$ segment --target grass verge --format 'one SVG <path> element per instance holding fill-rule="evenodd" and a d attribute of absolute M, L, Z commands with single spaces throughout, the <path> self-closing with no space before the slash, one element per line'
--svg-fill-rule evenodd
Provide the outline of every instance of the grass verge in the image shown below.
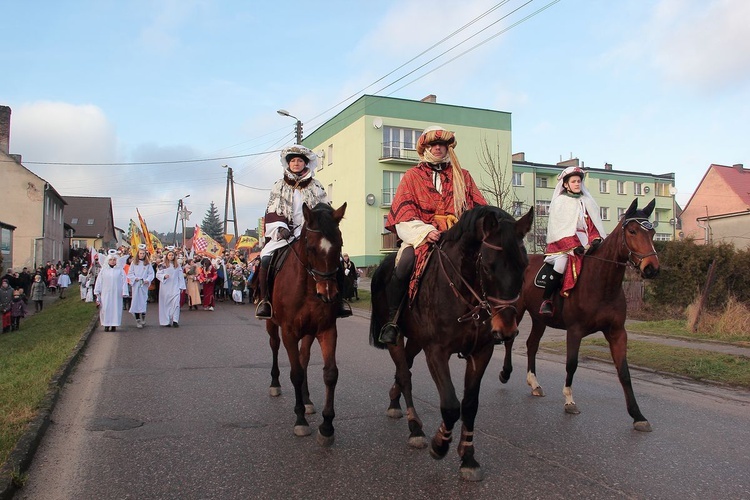
<path fill-rule="evenodd" d="M 696 380 L 718 382 L 734 386 L 750 389 L 750 358 L 687 348 L 675 347 L 657 344 L 652 342 L 628 340 L 628 360 L 629 364 L 652 369 L 657 371 L 682 375 Z M 585 338 L 582 343 L 579 355 L 597 359 L 611 361 L 608 344 L 605 339 L 597 339 Z M 564 355 L 566 350 L 565 342 L 546 342 L 541 345 L 543 349 Z"/>
<path fill-rule="evenodd" d="M 371 293 L 368 291 L 359 289 L 358 294 L 359 300 L 349 302 L 352 308 L 367 310 L 370 310 L 371 304 Z"/>
<path fill-rule="evenodd" d="M 666 319 L 668 320 L 650 321 L 638 321 L 628 322 L 627 327 L 628 332 L 656 335 L 665 336 L 676 336 L 689 338 L 697 340 L 716 340 L 733 343 L 746 346 L 750 345 L 750 335 L 738 333 L 732 333 L 716 332 L 708 333 L 700 331 L 694 332 L 688 328 L 686 320 Z"/>
<path fill-rule="evenodd" d="M 42 312 L 21 320 L 21 330 L 0 335 L 0 464 L 4 464 L 19 439 L 35 415 L 48 390 L 50 382 L 77 344 L 95 312 L 94 304 L 81 302 L 73 292 L 70 297 L 47 305 Z"/>

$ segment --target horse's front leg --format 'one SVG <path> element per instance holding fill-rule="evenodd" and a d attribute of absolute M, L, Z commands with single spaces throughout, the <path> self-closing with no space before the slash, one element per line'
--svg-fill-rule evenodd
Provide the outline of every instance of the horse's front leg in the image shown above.
<path fill-rule="evenodd" d="M 303 369 L 304 378 L 302 385 L 302 395 L 305 408 L 305 412 L 307 415 L 314 414 L 316 411 L 313 403 L 310 398 L 308 382 L 308 369 L 311 353 L 311 348 L 314 338 L 312 335 L 305 335 L 301 341 L 300 358 L 300 362 Z"/>
<path fill-rule="evenodd" d="M 449 363 L 450 353 L 436 346 L 430 346 L 425 352 L 428 368 L 435 383 L 440 396 L 440 407 L 443 420 L 431 441 L 430 452 L 431 456 L 436 459 L 441 459 L 446 455 L 452 440 L 452 431 L 456 421 L 460 418 L 460 403 L 456 396 L 455 391 L 450 375 Z"/>
<path fill-rule="evenodd" d="M 512 361 L 512 350 L 514 339 L 507 339 L 504 343 L 505 352 L 503 366 L 501 371 L 499 375 L 499 379 L 501 383 L 506 384 L 509 380 L 511 374 L 513 370 Z"/>
<path fill-rule="evenodd" d="M 295 391 L 295 404 L 294 411 L 297 417 L 294 428 L 295 435 L 300 437 L 310 435 L 311 431 L 308 423 L 305 417 L 305 407 L 302 392 L 302 388 L 304 381 L 304 370 L 301 364 L 297 337 L 297 333 L 287 329 L 282 329 L 282 336 L 285 348 L 287 352 L 290 364 L 290 379 Z"/>
<path fill-rule="evenodd" d="M 482 349 L 474 353 L 466 359 L 466 364 L 464 388 L 464 395 L 461 408 L 461 417 L 463 422 L 460 440 L 457 451 L 461 459 L 460 472 L 462 478 L 471 481 L 479 481 L 483 479 L 484 475 L 480 465 L 474 457 L 475 452 L 473 439 L 475 420 L 478 409 L 481 381 L 492 356 L 494 348 L 493 344 L 489 344 Z"/>
<path fill-rule="evenodd" d="M 338 371 L 336 360 L 337 331 L 335 325 L 319 334 L 317 336 L 321 348 L 324 364 L 323 373 L 326 390 L 325 404 L 322 412 L 323 420 L 319 427 L 319 431 L 317 439 L 320 446 L 329 446 L 333 444 L 334 440 L 334 428 L 332 423 L 335 416 L 334 405 L 335 393 L 338 377 Z"/>
<path fill-rule="evenodd" d="M 271 384 L 269 388 L 269 395 L 273 397 L 277 397 L 281 395 L 281 390 L 279 377 L 280 373 L 278 362 L 278 355 L 280 346 L 279 327 L 271 321 L 267 319 L 266 324 L 266 329 L 269 335 L 269 342 L 272 352 Z"/>
<path fill-rule="evenodd" d="M 545 323 L 540 319 L 536 319 L 532 317 L 532 325 L 529 336 L 526 343 L 527 349 L 527 384 L 531 387 L 533 396 L 544 397 L 544 392 L 538 381 L 536 374 L 536 357 L 541 339 L 546 329 Z"/>
<path fill-rule="evenodd" d="M 396 366 L 396 380 L 390 392 L 391 398 L 391 405 L 388 411 L 388 415 L 394 417 L 392 410 L 395 402 L 400 414 L 400 408 L 398 404 L 398 396 L 403 393 L 407 411 L 407 422 L 410 433 L 408 441 L 409 446 L 420 449 L 427 447 L 427 441 L 423 429 L 423 424 L 415 408 L 412 393 L 412 375 L 411 370 L 415 356 L 422 350 L 412 341 L 406 341 L 406 347 L 402 336 L 398 345 L 387 347 Z"/>
<path fill-rule="evenodd" d="M 650 424 L 642 414 L 637 403 L 632 386 L 627 360 L 627 333 L 624 327 L 617 327 L 609 330 L 605 330 L 604 334 L 609 344 L 611 355 L 618 373 L 618 377 L 624 391 L 628 413 L 634 420 L 634 429 L 640 431 L 649 433 L 652 429 Z"/>
<path fill-rule="evenodd" d="M 579 414 L 580 411 L 573 399 L 572 384 L 573 378 L 578 366 L 578 359 L 581 341 L 583 336 L 582 333 L 576 330 L 568 329 L 566 339 L 566 379 L 563 394 L 565 398 L 564 408 L 566 413 L 571 414 Z"/>

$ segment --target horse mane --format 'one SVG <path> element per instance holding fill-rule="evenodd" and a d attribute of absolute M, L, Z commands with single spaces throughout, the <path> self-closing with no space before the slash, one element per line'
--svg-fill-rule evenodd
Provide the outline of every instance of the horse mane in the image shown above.
<path fill-rule="evenodd" d="M 498 207 L 489 205 L 480 205 L 464 212 L 458 222 L 448 230 L 443 233 L 441 240 L 447 242 L 458 242 L 466 239 L 477 242 L 481 241 L 484 235 L 477 233 L 478 221 L 483 218 L 489 216 L 495 217 L 500 224 L 508 224 L 515 225 L 516 221 L 512 216 L 502 209 Z M 509 257 L 513 258 L 517 262 L 522 262 L 524 258 L 517 241 L 517 236 L 514 230 L 500 231 L 501 245 L 506 251 Z"/>
<path fill-rule="evenodd" d="M 313 229 L 320 232 L 328 238 L 332 238 L 337 243 L 341 243 L 341 236 L 338 230 L 338 224 L 333 217 L 334 209 L 329 204 L 321 202 L 311 209 L 311 213 L 315 216 L 310 222 L 315 222 L 307 229 Z"/>

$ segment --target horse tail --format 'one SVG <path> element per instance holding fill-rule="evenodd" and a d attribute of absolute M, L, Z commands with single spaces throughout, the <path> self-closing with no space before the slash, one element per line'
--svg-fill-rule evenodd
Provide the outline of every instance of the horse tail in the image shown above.
<path fill-rule="evenodd" d="M 372 305 L 370 323 L 370 345 L 380 349 L 386 349 L 388 345 L 379 342 L 380 331 L 385 323 L 388 319 L 388 308 L 386 294 L 386 286 L 390 279 L 395 263 L 396 254 L 394 253 L 385 257 L 375 270 L 371 279 L 371 301 Z"/>

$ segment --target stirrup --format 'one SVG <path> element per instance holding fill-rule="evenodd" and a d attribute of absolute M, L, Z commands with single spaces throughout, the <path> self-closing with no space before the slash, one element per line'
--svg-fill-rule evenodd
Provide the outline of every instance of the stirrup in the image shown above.
<path fill-rule="evenodd" d="M 546 316 L 550 316 L 554 315 L 554 308 L 551 300 L 547 299 L 542 302 L 542 303 L 540 307 L 539 314 Z"/>
<path fill-rule="evenodd" d="M 337 318 L 342 318 L 351 317 L 353 313 L 350 304 L 344 300 L 341 300 L 338 305 Z"/>
<path fill-rule="evenodd" d="M 378 341 L 384 344 L 396 345 L 398 338 L 400 332 L 397 324 L 392 322 L 388 322 L 381 329 Z"/>
<path fill-rule="evenodd" d="M 257 319 L 271 319 L 273 315 L 273 311 L 271 303 L 265 299 L 259 302 L 256 308 L 255 315 Z"/>

